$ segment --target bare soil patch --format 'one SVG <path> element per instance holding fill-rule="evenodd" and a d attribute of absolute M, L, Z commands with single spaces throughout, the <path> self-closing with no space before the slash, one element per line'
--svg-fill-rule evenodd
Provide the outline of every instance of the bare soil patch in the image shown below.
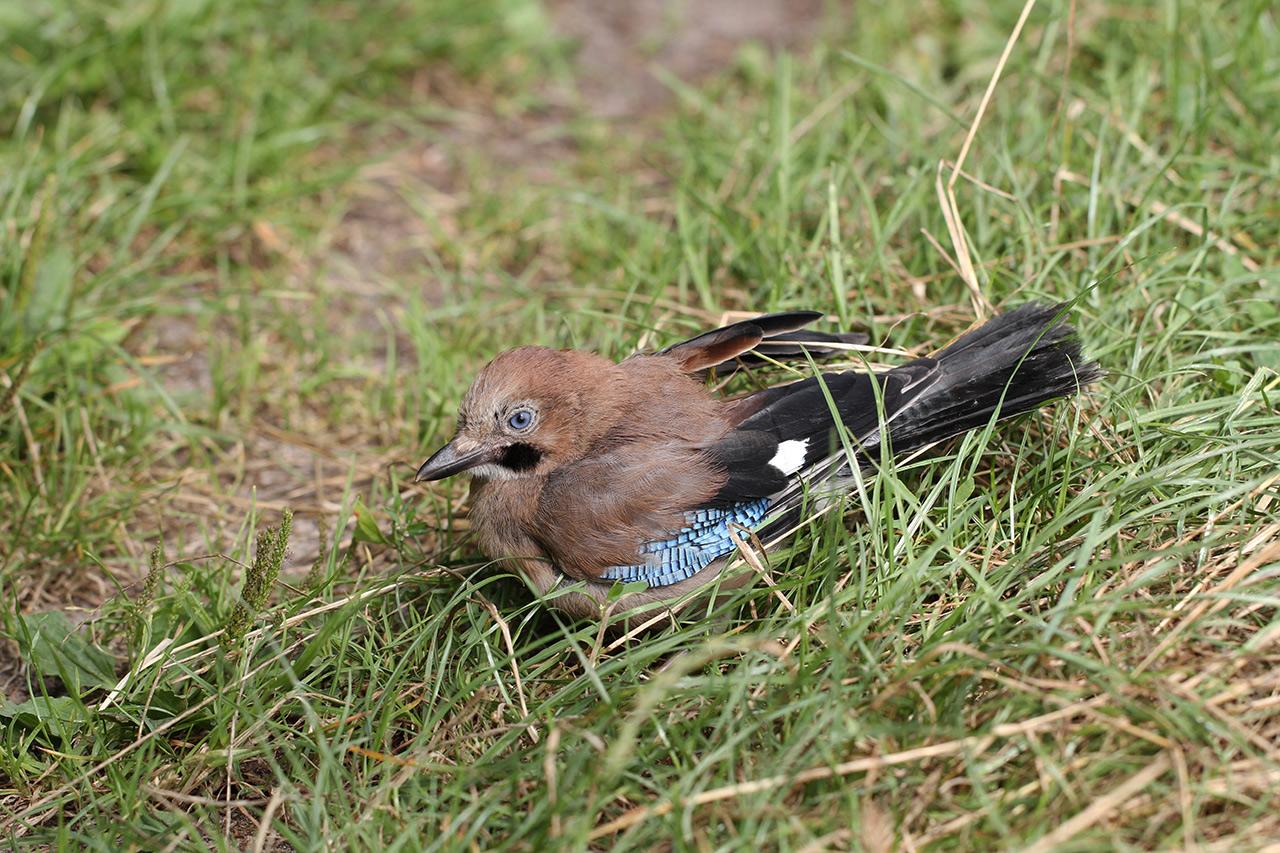
<path fill-rule="evenodd" d="M 727 67 L 742 44 L 753 41 L 773 50 L 800 47 L 813 37 L 818 29 L 824 4 L 818 0 L 705 0 L 677 2 L 670 0 L 635 0 L 631 2 L 594 2 L 590 0 L 557 0 L 550 5 L 556 26 L 580 45 L 576 57 L 580 77 L 579 84 L 585 108 L 602 119 L 630 120 L 667 107 L 673 96 L 656 69 L 690 82 Z"/>
<path fill-rule="evenodd" d="M 451 77 L 425 73 L 413 82 L 419 99 L 441 98 L 465 111 L 466 119 L 444 128 L 434 142 L 404 145 L 367 170 L 354 187 L 352 204 L 337 234 L 327 268 L 343 280 L 393 275 L 426 267 L 422 249 L 434 240 L 415 205 L 429 206 L 445 234 L 453 227 L 452 213 L 467 203 L 466 161 L 485 160 L 512 182 L 547 184 L 572 171 L 576 150 L 568 122 L 586 120 L 606 123 L 606 132 L 622 137 L 644 134 L 671 109 L 675 96 L 663 76 L 669 74 L 691 84 L 727 67 L 743 44 L 755 43 L 772 50 L 799 48 L 818 34 L 824 6 L 820 0 L 637 0 L 633 2 L 597 2 L 593 0 L 554 0 L 548 5 L 556 31 L 574 44 L 575 92 L 549 84 L 539 93 L 543 104 L 536 112 L 502 116 Z"/>

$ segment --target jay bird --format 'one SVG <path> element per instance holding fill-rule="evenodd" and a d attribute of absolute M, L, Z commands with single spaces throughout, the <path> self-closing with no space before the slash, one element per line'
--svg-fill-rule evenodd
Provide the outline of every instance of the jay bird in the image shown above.
<path fill-rule="evenodd" d="M 1074 394 L 1104 374 L 1082 355 L 1074 330 L 1060 320 L 1066 308 L 1032 303 L 998 316 L 930 356 L 880 373 L 828 372 L 736 397 L 718 398 L 703 380 L 708 373 L 754 360 L 829 355 L 856 337 L 799 331 L 822 316 L 819 312 L 774 313 L 715 329 L 660 351 L 633 355 L 618 363 L 593 353 L 526 346 L 504 351 L 482 369 L 460 404 L 456 435 L 417 470 L 417 482 L 470 472 L 472 526 L 484 554 L 514 564 L 554 605 L 577 616 L 603 616 L 614 583 L 645 582 L 617 600 L 624 607 L 665 604 L 717 579 L 738 547 L 734 537 L 753 532 L 766 547 L 775 543 L 811 504 L 810 498 L 852 485 L 851 460 L 867 471 L 877 465 L 883 440 L 895 456 Z M 847 432 L 851 454 L 840 437 L 837 419 Z"/>

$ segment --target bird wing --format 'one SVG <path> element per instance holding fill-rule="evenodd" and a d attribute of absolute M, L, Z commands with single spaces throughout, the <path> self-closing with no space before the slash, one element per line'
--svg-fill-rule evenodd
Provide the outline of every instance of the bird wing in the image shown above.
<path fill-rule="evenodd" d="M 758 531 L 776 511 L 791 508 L 800 482 L 839 445 L 824 392 L 816 377 L 763 391 L 731 404 L 738 425 L 700 440 L 681 439 L 602 442 L 602 449 L 551 474 L 538 497 L 533 536 L 555 565 L 570 578 L 597 581 L 645 581 L 651 586 L 667 586 L 686 579 L 735 549 L 732 530 Z M 860 440 L 879 427 L 875 385 L 868 374 L 842 373 L 822 376 L 840 417 Z M 929 367 L 922 361 L 911 371 L 878 378 L 887 413 L 899 407 L 913 380 L 926 385 Z"/>
<path fill-rule="evenodd" d="M 704 443 L 682 441 L 624 443 L 559 470 L 549 478 L 538 500 L 536 531 L 555 531 L 555 535 L 537 534 L 539 544 L 562 572 L 573 578 L 600 581 L 643 581 L 656 588 L 685 580 L 736 549 L 733 530 L 757 531 L 779 512 L 791 508 L 800 483 L 840 447 L 834 432 L 832 415 L 817 377 L 760 392 L 739 425 Z M 880 428 L 875 389 L 868 374 L 842 373 L 822 376 L 839 414 L 858 440 L 865 440 Z M 930 368 L 922 361 L 912 371 L 878 378 L 886 412 L 896 411 L 913 389 L 927 384 Z"/>
<path fill-rule="evenodd" d="M 591 455 L 550 474 L 538 497 L 532 528 L 534 538 L 560 570 L 574 579 L 601 580 L 607 568 L 644 562 L 647 544 L 678 536 L 687 522 L 685 513 L 699 507 L 718 489 L 721 477 L 698 446 L 687 441 L 625 443 Z"/>
<path fill-rule="evenodd" d="M 877 401 L 877 383 L 886 420 L 929 385 L 933 369 L 927 362 L 917 362 L 910 371 L 876 377 L 855 373 L 825 374 L 821 379 L 832 399 L 830 405 L 817 378 L 761 391 L 754 411 L 733 429 L 703 449 L 703 454 L 722 475 L 721 486 L 697 507 L 683 512 L 683 524 L 675 531 L 650 538 L 641 545 L 639 557 L 613 563 L 595 574 L 599 579 L 626 582 L 643 581 L 651 587 L 670 586 L 691 577 L 736 550 L 734 531 L 763 533 L 786 525 L 803 499 L 805 484 L 833 474 L 845 466 L 842 447 L 835 430 L 832 406 L 850 430 L 855 443 L 864 448 L 877 440 L 881 423 Z"/>
<path fill-rule="evenodd" d="M 685 513 L 685 525 L 672 536 L 648 542 L 641 549 L 640 559 L 628 564 L 609 566 L 601 573 L 601 579 L 625 582 L 643 581 L 651 587 L 668 586 L 687 579 L 706 568 L 717 559 L 735 551 L 734 530 L 752 531 L 765 521 L 771 502 L 767 497 L 724 508 L 704 508 Z"/>
<path fill-rule="evenodd" d="M 867 336 L 857 333 L 823 333 L 804 329 L 824 315 L 814 311 L 797 311 L 763 315 L 709 331 L 660 351 L 656 355 L 674 359 L 685 373 L 730 372 L 740 364 L 760 363 L 772 359 L 792 358 L 807 352 L 815 358 L 829 357 L 843 351 L 846 345 L 866 343 Z"/>
<path fill-rule="evenodd" d="M 922 359 L 891 372 L 877 375 L 856 372 L 830 373 L 762 391 L 734 403 L 742 419 L 707 451 L 714 463 L 729 475 L 707 505 L 714 507 L 732 506 L 746 500 L 776 496 L 799 478 L 810 477 L 815 466 L 844 451 L 836 426 L 837 419 L 845 425 L 855 446 L 865 449 L 877 441 L 882 421 L 888 422 L 937 380 L 937 363 L 931 359 Z"/>

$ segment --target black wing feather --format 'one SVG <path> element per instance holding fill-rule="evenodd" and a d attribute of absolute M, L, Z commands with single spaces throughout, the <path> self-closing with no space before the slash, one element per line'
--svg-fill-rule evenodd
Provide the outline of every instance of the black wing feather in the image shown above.
<path fill-rule="evenodd" d="M 745 334 L 758 330 L 761 337 L 766 338 L 797 331 L 814 322 L 824 316 L 818 311 L 797 311 L 763 315 L 707 331 L 659 351 L 658 355 L 679 355 L 685 351 L 699 350 L 712 343 L 741 334 Z"/>
<path fill-rule="evenodd" d="M 805 327 L 822 318 L 822 313 L 814 311 L 794 311 L 763 315 L 715 329 L 660 350 L 656 355 L 676 358 L 688 372 L 701 375 L 713 372 L 730 372 L 740 364 L 757 364 L 770 359 L 779 360 L 800 356 L 807 350 L 813 357 L 819 359 L 838 354 L 844 345 L 866 343 L 867 336 L 857 333 L 825 333 L 805 330 Z"/>
<path fill-rule="evenodd" d="M 768 463 L 776 454 L 779 442 L 777 436 L 767 431 L 751 429 L 734 429 L 706 451 L 717 466 L 727 474 L 727 480 L 708 506 L 720 507 L 732 505 L 742 500 L 773 495 L 788 485 L 788 476 Z"/>
<path fill-rule="evenodd" d="M 1005 418 L 1032 410 L 1053 399 L 1071 395 L 1105 375 L 1099 367 L 1082 356 L 1074 329 L 1062 322 L 1064 306 L 1031 303 L 997 317 L 963 336 L 931 358 L 922 358 L 881 374 L 829 373 L 821 376 L 839 419 L 857 444 L 867 451 L 879 444 L 882 423 L 887 424 L 895 453 L 907 452 L 987 424 L 993 416 Z M 811 468 L 839 449 L 833 414 L 816 376 L 802 381 L 761 391 L 735 403 L 748 413 L 720 442 L 706 450 L 729 474 L 726 484 L 711 500 L 714 506 L 777 494 L 778 474 L 786 480 L 813 475 Z M 806 441 L 802 465 L 794 453 L 782 455 L 794 470 L 784 472 L 774 464 L 779 445 L 787 441 Z M 819 469 L 819 477 L 839 471 L 840 465 Z M 867 453 L 862 464 L 873 464 L 875 457 Z"/>
<path fill-rule="evenodd" d="M 759 401 L 761 406 L 708 450 L 709 455 L 730 475 L 710 503 L 715 507 L 775 494 L 787 485 L 793 475 L 832 455 L 840 446 L 833 413 L 817 377 L 790 384 L 768 389 L 750 398 Z M 821 374 L 835 410 L 857 444 L 867 443 L 877 437 L 881 422 L 877 400 L 877 384 L 887 422 L 931 386 L 938 373 L 938 363 L 932 359 L 922 359 L 881 375 L 849 372 Z M 781 443 L 789 441 L 805 442 L 803 461 L 794 460 L 789 471 L 774 465 Z"/>
<path fill-rule="evenodd" d="M 844 353 L 846 345 L 860 345 L 868 343 L 868 336 L 861 333 L 823 333 L 810 330 L 786 333 L 762 339 L 753 349 L 704 370 L 704 374 L 713 372 L 719 375 L 727 375 L 741 366 L 749 366 L 798 358 L 806 352 L 816 360 L 828 359 Z"/>

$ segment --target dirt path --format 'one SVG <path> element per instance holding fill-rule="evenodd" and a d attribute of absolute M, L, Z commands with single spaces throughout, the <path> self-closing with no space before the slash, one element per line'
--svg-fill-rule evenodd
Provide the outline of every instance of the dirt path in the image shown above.
<path fill-rule="evenodd" d="M 550 5 L 557 28 L 580 44 L 576 57 L 583 105 L 597 117 L 623 122 L 667 108 L 673 98 L 668 87 L 654 71 L 659 68 L 689 83 L 728 66 L 743 43 L 754 42 L 773 50 L 799 47 L 812 38 L 818 29 L 823 3 L 819 0 L 639 0 L 603 3 L 598 0 L 558 0 Z"/>
<path fill-rule="evenodd" d="M 814 0 L 550 0 L 549 10 L 555 30 L 574 44 L 574 92 L 549 87 L 542 94 L 546 107 L 533 114 L 501 117 L 482 104 L 467 103 L 468 119 L 446 130 L 437 143 L 409 145 L 366 170 L 354 189 L 354 202 L 337 233 L 328 269 L 345 284 L 361 290 L 361 281 L 425 267 L 423 250 L 437 238 L 424 227 L 423 217 L 406 199 L 430 206 L 448 234 L 452 213 L 466 203 L 465 159 L 487 161 L 514 181 L 545 186 L 571 170 L 577 154 L 567 124 L 574 119 L 597 121 L 620 140 L 647 134 L 670 110 L 676 97 L 662 77 L 668 74 L 692 84 L 729 66 L 740 47 L 750 42 L 772 50 L 800 48 L 819 31 L 823 2 Z M 442 96 L 469 102 L 469 96 L 445 79 L 425 77 L 423 97 Z"/>

